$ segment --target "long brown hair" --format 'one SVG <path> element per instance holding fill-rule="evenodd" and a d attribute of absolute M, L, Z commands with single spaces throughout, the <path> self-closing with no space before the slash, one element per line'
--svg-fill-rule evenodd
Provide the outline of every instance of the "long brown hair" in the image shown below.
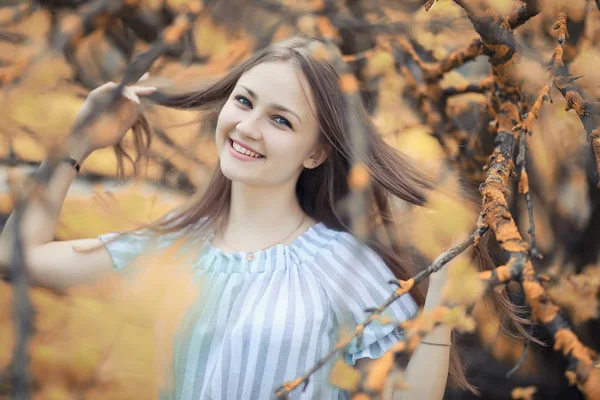
<path fill-rule="evenodd" d="M 351 192 L 348 178 L 353 163 L 360 162 L 366 167 L 371 179 L 367 205 L 369 212 L 376 214 L 376 218 L 367 218 L 372 232 L 383 227 L 387 233 L 394 233 L 394 210 L 390 201 L 395 197 L 417 206 L 424 206 L 427 199 L 427 191 L 435 188 L 435 182 L 419 170 L 411 160 L 386 143 L 378 132 L 364 106 L 359 101 L 356 109 L 351 109 L 340 87 L 340 74 L 332 63 L 321 57 L 313 57 L 313 51 L 324 45 L 318 40 L 295 37 L 268 46 L 227 72 L 224 77 L 210 83 L 202 83 L 197 87 L 174 91 L 172 87 L 160 89 L 148 98 L 153 102 L 163 106 L 189 110 L 202 110 L 206 119 L 215 118 L 229 97 L 238 80 L 244 73 L 260 63 L 272 61 L 291 61 L 303 74 L 311 89 L 316 105 L 322 141 L 329 145 L 331 150 L 327 159 L 316 168 L 303 170 L 295 187 L 300 205 L 306 214 L 333 229 L 354 234 L 348 213 L 341 207 L 342 202 Z M 195 194 L 183 205 L 167 215 L 142 227 L 158 235 L 194 228 L 195 234 L 213 230 L 227 217 L 230 205 L 231 183 L 217 166 L 207 185 Z M 372 234 L 367 243 L 385 262 L 396 278 L 406 280 L 412 276 L 407 265 L 407 259 L 400 250 L 402 245 L 393 237 L 385 243 Z M 502 320 L 512 322 L 517 326 L 523 321 L 516 315 L 514 308 L 504 295 L 489 290 L 487 297 Z M 476 391 L 468 382 L 457 350 L 454 346 L 451 350 L 449 375 L 451 386 Z M 348 133 L 350 128 L 347 115 L 356 115 L 367 149 L 358 153 L 353 151 Z M 487 254 L 487 249 L 481 240 L 478 251 L 479 269 L 488 269 L 494 266 L 490 259 L 480 255 Z M 424 303 L 424 293 L 416 286 L 410 293 L 421 307 Z M 147 122 L 142 118 L 136 128 L 147 130 Z M 362 154 L 363 159 L 355 159 L 356 154 Z M 136 146 L 138 153 L 144 150 Z M 118 153 L 119 163 L 123 155 Z"/>

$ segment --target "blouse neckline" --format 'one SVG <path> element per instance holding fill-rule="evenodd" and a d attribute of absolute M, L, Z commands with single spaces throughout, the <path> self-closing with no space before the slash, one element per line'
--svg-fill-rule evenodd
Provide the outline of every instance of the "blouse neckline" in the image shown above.
<path fill-rule="evenodd" d="M 325 226 L 324 222 L 318 222 L 311 226 L 289 244 L 277 244 L 268 248 L 252 252 L 253 258 L 252 260 L 248 260 L 248 256 L 249 252 L 243 251 L 239 251 L 227 252 L 214 246 L 212 242 L 215 232 L 211 233 L 206 241 L 208 251 L 225 258 L 238 261 L 243 260 L 252 263 L 257 262 L 257 260 L 263 259 L 267 255 L 276 254 L 297 246 L 308 237 L 314 235 L 319 228 Z"/>

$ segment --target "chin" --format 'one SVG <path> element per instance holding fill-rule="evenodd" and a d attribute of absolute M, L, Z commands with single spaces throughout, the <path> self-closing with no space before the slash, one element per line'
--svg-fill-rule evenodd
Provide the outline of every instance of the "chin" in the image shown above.
<path fill-rule="evenodd" d="M 237 165 L 233 165 L 229 160 L 225 160 L 221 159 L 220 163 L 220 167 L 221 171 L 226 178 L 232 181 L 242 182 L 250 184 L 254 184 L 259 183 L 251 176 L 249 176 L 248 171 L 241 168 Z"/>

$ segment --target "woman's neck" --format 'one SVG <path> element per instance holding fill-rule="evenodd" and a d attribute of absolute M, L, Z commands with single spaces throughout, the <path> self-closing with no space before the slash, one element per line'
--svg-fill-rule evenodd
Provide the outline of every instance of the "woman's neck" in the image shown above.
<path fill-rule="evenodd" d="M 317 222 L 306 215 L 298 203 L 294 187 L 265 187 L 251 186 L 237 182 L 232 182 L 231 199 L 229 214 L 221 230 L 216 236 L 220 240 L 225 237 L 224 243 L 226 247 L 233 246 L 236 250 L 249 251 L 270 246 L 288 237 L 282 244 L 288 244 L 300 235 L 310 226 Z"/>

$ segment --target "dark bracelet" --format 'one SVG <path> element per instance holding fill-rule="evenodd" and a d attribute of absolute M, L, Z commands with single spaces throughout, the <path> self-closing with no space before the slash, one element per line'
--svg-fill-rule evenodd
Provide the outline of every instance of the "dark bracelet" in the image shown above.
<path fill-rule="evenodd" d="M 63 160 L 64 161 L 72 165 L 75 169 L 78 174 L 80 170 L 80 165 L 76 160 L 69 156 L 65 156 Z"/>
<path fill-rule="evenodd" d="M 435 346 L 451 347 L 452 343 L 451 341 L 449 344 L 443 343 L 430 342 L 421 340 L 420 342 L 424 344 Z"/>

